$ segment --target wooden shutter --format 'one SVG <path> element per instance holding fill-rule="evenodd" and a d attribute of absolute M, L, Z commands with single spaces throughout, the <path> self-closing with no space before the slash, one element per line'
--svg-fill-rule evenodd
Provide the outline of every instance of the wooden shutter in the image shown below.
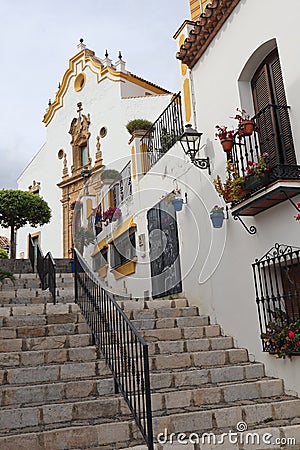
<path fill-rule="evenodd" d="M 272 167 L 281 164 L 296 165 L 296 159 L 294 151 L 290 124 L 283 80 L 278 52 L 275 48 L 264 60 L 256 72 L 251 82 L 252 88 L 254 105 L 256 114 L 261 113 L 258 120 L 261 153 L 266 152 L 270 155 L 270 162 Z M 268 105 L 275 105 L 275 107 L 268 107 Z"/>

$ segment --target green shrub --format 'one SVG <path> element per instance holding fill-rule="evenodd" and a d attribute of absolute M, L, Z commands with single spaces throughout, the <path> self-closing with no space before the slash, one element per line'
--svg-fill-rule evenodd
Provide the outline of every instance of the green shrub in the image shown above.
<path fill-rule="evenodd" d="M 14 274 L 12 272 L 3 270 L 4 269 L 0 268 L 0 284 L 2 284 L 5 279 L 10 279 L 15 285 L 15 279 L 16 281 Z"/>
<path fill-rule="evenodd" d="M 108 179 L 119 180 L 121 179 L 121 175 L 120 174 L 117 170 L 111 169 L 107 169 L 103 171 L 101 175 L 101 179 L 104 180 Z"/>
<path fill-rule="evenodd" d="M 8 254 L 4 249 L 0 248 L 0 259 L 8 259 Z"/>
<path fill-rule="evenodd" d="M 126 126 L 127 129 L 130 134 L 132 134 L 137 130 L 145 130 L 145 131 L 149 130 L 152 126 L 152 122 L 149 121 L 144 119 L 136 119 L 129 121 Z"/>

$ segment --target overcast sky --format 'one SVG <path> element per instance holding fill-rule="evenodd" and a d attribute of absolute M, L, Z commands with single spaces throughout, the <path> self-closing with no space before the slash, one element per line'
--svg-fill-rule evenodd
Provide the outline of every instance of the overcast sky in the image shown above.
<path fill-rule="evenodd" d="M 175 41 L 172 37 L 184 20 L 190 17 L 188 0 L 115 0 L 111 1 L 97 0 L 0 0 L 1 14 L 0 40 L 1 50 L 0 94 L 0 188 L 17 188 L 16 179 L 45 141 L 45 128 L 42 121 L 49 99 L 53 100 L 59 83 L 68 67 L 68 61 L 78 51 L 76 46 L 82 36 L 87 47 L 95 51 L 96 55 L 103 59 L 106 48 L 113 62 L 117 60 L 119 49 L 127 63 L 126 68 L 131 72 L 175 92 L 180 91 L 179 64 L 175 57 L 176 51 Z"/>

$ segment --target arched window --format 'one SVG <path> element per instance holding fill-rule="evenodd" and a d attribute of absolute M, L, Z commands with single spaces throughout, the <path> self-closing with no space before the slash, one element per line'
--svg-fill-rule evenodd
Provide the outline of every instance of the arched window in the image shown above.
<path fill-rule="evenodd" d="M 278 52 L 275 48 L 262 62 L 255 73 L 251 81 L 254 106 L 259 130 L 259 137 L 261 153 L 266 152 L 269 154 L 271 167 L 282 165 L 297 165 L 296 161 L 286 98 L 284 85 Z"/>

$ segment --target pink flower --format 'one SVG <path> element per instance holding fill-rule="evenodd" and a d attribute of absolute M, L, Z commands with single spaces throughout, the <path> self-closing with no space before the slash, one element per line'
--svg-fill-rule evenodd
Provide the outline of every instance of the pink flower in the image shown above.
<path fill-rule="evenodd" d="M 289 331 L 288 336 L 290 339 L 294 339 L 295 335 L 296 334 L 292 331 Z"/>

